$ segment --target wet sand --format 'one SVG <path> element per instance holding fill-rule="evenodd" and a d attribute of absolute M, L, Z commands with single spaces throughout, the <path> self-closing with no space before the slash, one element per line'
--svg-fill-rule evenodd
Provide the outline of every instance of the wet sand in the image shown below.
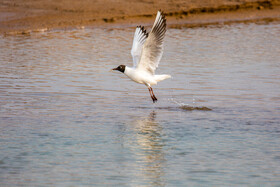
<path fill-rule="evenodd" d="M 117 1 L 115 0 L 95 1 L 85 0 L 80 2 L 73 0 L 47 0 L 49 1 L 39 0 L 35 1 L 29 0 L 16 0 L 12 1 L 0 0 L 0 33 L 12 34 L 36 32 L 44 31 L 54 29 L 81 28 L 89 26 L 94 27 L 114 27 L 133 26 L 141 24 L 146 25 L 152 24 L 157 10 L 161 9 L 166 13 L 169 27 L 180 27 L 185 26 L 189 27 L 202 26 L 210 24 L 215 24 L 239 22 L 280 21 L 280 0 L 261 1 L 251 0 L 218 0 L 214 1 L 202 0 L 195 1 L 191 0 L 164 0 L 160 1 L 156 0 L 126 1 L 121 0 Z"/>

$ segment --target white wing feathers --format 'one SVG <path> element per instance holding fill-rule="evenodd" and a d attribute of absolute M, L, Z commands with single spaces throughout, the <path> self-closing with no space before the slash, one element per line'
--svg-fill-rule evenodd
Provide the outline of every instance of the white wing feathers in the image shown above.
<path fill-rule="evenodd" d="M 151 73 L 153 75 L 155 71 L 158 66 L 160 60 L 162 56 L 163 50 L 163 40 L 165 35 L 166 29 L 166 21 L 165 17 L 162 13 L 162 12 L 158 11 L 154 24 L 146 40 L 146 37 L 142 48 L 142 53 L 140 52 L 141 56 L 137 66 L 138 69 L 142 69 Z M 139 55 L 139 54 L 140 53 L 136 54 Z"/>
<path fill-rule="evenodd" d="M 138 26 L 137 27 L 134 36 L 131 52 L 132 58 L 133 56 L 133 61 L 134 67 L 137 67 L 139 61 L 141 56 L 143 46 L 148 36 L 148 32 L 147 34 L 145 29 L 144 31 L 144 27 Z"/>

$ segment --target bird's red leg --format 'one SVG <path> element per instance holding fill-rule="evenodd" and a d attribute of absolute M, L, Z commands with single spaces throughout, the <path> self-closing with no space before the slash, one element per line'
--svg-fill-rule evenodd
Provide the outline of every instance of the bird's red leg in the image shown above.
<path fill-rule="evenodd" d="M 149 91 L 149 92 L 154 103 L 158 100 L 157 99 L 154 94 L 153 91 L 154 90 L 150 87 L 148 87 Z"/>
<path fill-rule="evenodd" d="M 154 95 L 152 87 L 150 87 L 154 100 L 153 98 L 153 102 L 156 102 L 157 100 L 156 96 Z"/>
<path fill-rule="evenodd" d="M 156 100 L 156 99 L 152 93 L 152 91 L 151 87 L 148 87 L 149 91 L 150 94 L 153 101 L 154 103 Z"/>
<path fill-rule="evenodd" d="M 154 101 L 153 95 L 152 95 L 150 87 L 148 87 L 149 92 L 152 99 Z"/>

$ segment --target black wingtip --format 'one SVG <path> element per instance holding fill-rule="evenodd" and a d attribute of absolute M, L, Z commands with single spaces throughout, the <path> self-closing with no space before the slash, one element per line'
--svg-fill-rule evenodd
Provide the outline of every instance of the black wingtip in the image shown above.
<path fill-rule="evenodd" d="M 166 19 L 165 14 L 163 10 L 159 9 L 158 11 L 160 12 L 162 19 L 165 25 L 166 25 Z"/>
<path fill-rule="evenodd" d="M 162 16 L 165 16 L 165 14 L 163 10 L 159 9 L 158 11 L 160 12 Z"/>
<path fill-rule="evenodd" d="M 159 10 L 162 16 L 162 19 L 166 22 L 165 14 L 164 11 L 160 10 Z"/>
<path fill-rule="evenodd" d="M 143 35 L 147 35 L 145 36 L 148 37 L 148 34 L 144 26 L 140 25 L 135 28 L 140 28 L 141 32 L 145 34 Z"/>

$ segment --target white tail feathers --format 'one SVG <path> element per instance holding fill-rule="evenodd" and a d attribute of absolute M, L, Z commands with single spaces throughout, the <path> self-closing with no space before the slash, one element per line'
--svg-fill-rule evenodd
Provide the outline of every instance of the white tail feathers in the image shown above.
<path fill-rule="evenodd" d="M 155 76 L 155 80 L 158 82 L 166 79 L 171 78 L 171 75 L 167 75 L 165 74 L 163 75 L 153 75 Z"/>

